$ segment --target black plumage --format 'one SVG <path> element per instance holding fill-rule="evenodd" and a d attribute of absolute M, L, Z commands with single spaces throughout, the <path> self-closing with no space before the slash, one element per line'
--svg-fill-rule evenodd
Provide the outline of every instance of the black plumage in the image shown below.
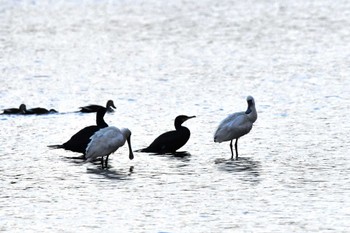
<path fill-rule="evenodd" d="M 164 153 L 173 153 L 180 148 L 186 144 L 190 137 L 190 130 L 182 125 L 183 122 L 188 121 L 186 120 L 196 117 L 194 116 L 190 116 L 181 115 L 177 116 L 174 122 L 175 128 L 177 130 L 167 132 L 162 134 L 158 137 L 146 148 L 137 151 L 140 152 L 151 152 L 163 154 Z"/>
<path fill-rule="evenodd" d="M 5 109 L 3 110 L 3 114 L 25 114 L 26 112 L 26 105 L 24 104 L 22 104 L 18 107 L 20 108 L 11 108 Z"/>
<path fill-rule="evenodd" d="M 54 109 L 50 109 L 50 110 L 44 108 L 38 107 L 36 108 L 32 108 L 25 111 L 25 114 L 38 114 L 36 115 L 43 114 L 56 113 L 58 112 Z"/>
<path fill-rule="evenodd" d="M 84 113 L 88 113 L 97 112 L 99 108 L 104 108 L 103 106 L 97 105 L 90 105 L 86 106 L 80 107 L 80 112 Z M 107 113 L 108 112 L 112 112 L 114 111 L 113 108 L 116 109 L 116 108 L 113 101 L 112 100 L 108 100 L 106 104 Z"/>
<path fill-rule="evenodd" d="M 57 148 L 61 148 L 75 152 L 82 153 L 85 155 L 87 146 L 91 140 L 90 137 L 96 132 L 102 128 L 108 127 L 108 125 L 104 120 L 104 116 L 106 112 L 106 108 L 102 107 L 97 111 L 96 116 L 96 125 L 89 126 L 84 128 L 75 134 L 66 142 L 61 145 L 51 145 L 48 147 L 59 149 Z"/>

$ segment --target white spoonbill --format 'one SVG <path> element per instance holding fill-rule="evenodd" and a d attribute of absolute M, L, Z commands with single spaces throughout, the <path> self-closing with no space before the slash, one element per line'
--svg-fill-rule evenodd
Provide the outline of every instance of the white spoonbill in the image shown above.
<path fill-rule="evenodd" d="M 92 161 L 97 158 L 101 157 L 102 168 L 107 167 L 109 155 L 115 152 L 117 149 L 125 144 L 125 141 L 127 141 L 129 149 L 129 158 L 131 161 L 134 157 L 131 147 L 130 136 L 131 138 L 131 131 L 126 128 L 119 129 L 115 127 L 111 126 L 109 127 L 103 128 L 96 132 L 91 136 L 91 140 L 86 149 L 86 153 L 85 157 L 87 162 Z M 105 162 L 104 164 L 103 157 L 106 156 Z"/>
<path fill-rule="evenodd" d="M 231 159 L 233 159 L 233 154 L 232 141 L 236 138 L 235 147 L 236 155 L 236 159 L 238 159 L 238 151 L 237 147 L 238 139 L 251 131 L 253 124 L 257 119 L 257 115 L 254 98 L 252 96 L 248 96 L 246 100 L 247 100 L 248 106 L 247 110 L 244 112 L 237 112 L 229 115 L 221 122 L 216 131 L 214 135 L 214 142 L 218 142 L 220 143 L 224 141 L 230 141 L 231 156 L 232 154 Z"/>

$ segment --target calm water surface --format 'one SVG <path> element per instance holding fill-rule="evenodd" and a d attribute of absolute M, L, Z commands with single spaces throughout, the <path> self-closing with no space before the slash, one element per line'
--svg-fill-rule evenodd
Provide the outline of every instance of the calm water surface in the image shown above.
<path fill-rule="evenodd" d="M 5 232 L 277 232 L 347 232 L 350 227 L 350 200 L 349 158 L 350 66 L 350 3 L 346 1 L 271 1 L 190 1 L 142 1 L 84 1 L 0 1 L 0 108 L 17 107 L 23 102 L 29 107 L 56 108 L 61 114 L 41 116 L 0 116 L 0 223 L 0 231 Z M 79 106 L 94 103 L 103 105 L 109 99 L 113 99 L 117 107 L 116 112 L 104 116 L 109 125 L 131 128 L 133 150 L 146 146 L 160 133 L 173 129 L 173 119 L 181 114 L 198 116 L 184 123 L 192 132 L 190 140 L 177 155 L 155 155 L 135 152 L 135 160 L 129 161 L 127 147 L 120 148 L 110 159 L 110 168 L 102 171 L 98 165 L 67 158 L 78 154 L 61 150 L 50 150 L 46 145 L 62 143 L 83 127 L 94 124 L 96 115 L 75 113 Z M 259 117 L 251 132 L 239 140 L 240 157 L 238 161 L 230 161 L 229 143 L 214 144 L 213 134 L 219 122 L 229 113 L 245 110 L 247 94 L 255 97 Z"/>

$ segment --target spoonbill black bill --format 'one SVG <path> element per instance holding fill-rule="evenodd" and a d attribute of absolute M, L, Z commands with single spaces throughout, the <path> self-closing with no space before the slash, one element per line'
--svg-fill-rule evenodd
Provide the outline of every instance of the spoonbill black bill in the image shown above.
<path fill-rule="evenodd" d="M 90 105 L 86 106 L 80 107 L 80 112 L 85 113 L 89 113 L 95 112 L 99 111 L 97 110 L 104 107 L 103 106 L 97 105 Z M 108 112 L 112 112 L 114 111 L 113 108 L 116 109 L 115 105 L 114 104 L 113 100 L 108 100 L 106 104 L 107 113 Z"/>
<path fill-rule="evenodd" d="M 173 153 L 180 148 L 186 144 L 190 137 L 190 130 L 182 125 L 182 123 L 183 123 L 189 119 L 193 118 L 196 116 L 192 116 L 180 115 L 175 118 L 174 124 L 176 130 L 166 132 L 157 137 L 147 148 L 141 149 L 137 151 L 140 152 L 150 152 L 162 154 L 167 153 Z"/>
<path fill-rule="evenodd" d="M 51 145 L 48 147 L 52 148 L 57 149 L 61 148 L 67 150 L 69 150 L 74 152 L 83 153 L 85 156 L 86 149 L 91 139 L 90 138 L 94 133 L 103 128 L 108 127 L 108 125 L 104 120 L 104 116 L 106 112 L 106 108 L 102 107 L 97 111 L 96 116 L 96 125 L 89 126 L 82 129 L 75 134 L 66 142 L 61 145 Z"/>
<path fill-rule="evenodd" d="M 131 146 L 131 131 L 127 128 L 118 129 L 117 127 L 111 126 L 99 130 L 91 136 L 91 140 L 86 149 L 86 153 L 85 154 L 87 162 L 95 160 L 97 158 L 101 157 L 101 162 L 102 168 L 107 168 L 109 155 L 115 152 L 118 148 L 123 146 L 127 140 L 129 151 L 129 158 L 131 161 L 134 157 Z M 103 157 L 107 157 L 104 162 Z"/>
<path fill-rule="evenodd" d="M 232 143 L 234 139 L 236 139 L 235 144 L 236 159 L 238 159 L 238 149 L 237 147 L 238 139 L 244 135 L 249 133 L 252 128 L 253 124 L 257 119 L 257 115 L 254 98 L 252 96 L 248 96 L 246 100 L 247 100 L 248 106 L 247 110 L 244 112 L 238 112 L 228 115 L 219 125 L 214 135 L 214 142 L 220 143 L 226 141 L 231 141 L 230 143 L 231 155 L 231 159 L 233 159 L 233 152 Z"/>

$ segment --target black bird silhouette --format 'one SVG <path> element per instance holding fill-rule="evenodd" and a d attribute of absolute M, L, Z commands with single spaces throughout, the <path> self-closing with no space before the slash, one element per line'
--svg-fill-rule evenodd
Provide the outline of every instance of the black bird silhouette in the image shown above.
<path fill-rule="evenodd" d="M 11 108 L 5 109 L 3 110 L 3 114 L 25 114 L 26 112 L 26 105 L 24 104 L 22 104 L 18 107 L 20 108 Z"/>
<path fill-rule="evenodd" d="M 97 109 L 104 108 L 103 106 L 97 105 L 90 105 L 86 106 L 80 107 L 80 111 L 79 112 L 85 113 L 89 113 L 96 112 L 99 110 Z M 114 104 L 113 100 L 108 100 L 106 104 L 107 113 L 108 112 L 112 112 L 114 111 L 113 108 L 116 109 L 116 108 Z"/>
<path fill-rule="evenodd" d="M 96 114 L 96 125 L 86 127 L 81 130 L 75 134 L 66 142 L 61 145 L 49 145 L 48 147 L 56 149 L 63 148 L 61 149 L 69 150 L 74 152 L 83 153 L 85 157 L 85 155 L 87 146 L 91 140 L 90 138 L 94 133 L 103 128 L 108 127 L 108 125 L 104 120 L 104 116 L 106 112 L 106 108 L 103 107 L 99 109 L 98 110 Z"/>
<path fill-rule="evenodd" d="M 25 111 L 25 114 L 43 114 L 56 113 L 58 112 L 54 109 L 50 109 L 50 110 L 44 108 L 38 107 L 36 108 L 32 108 Z"/>
<path fill-rule="evenodd" d="M 182 123 L 183 123 L 189 119 L 196 117 L 194 116 L 178 115 L 180 116 L 177 116 L 174 122 L 175 128 L 177 130 L 167 132 L 162 134 L 158 137 L 146 148 L 138 150 L 137 152 L 151 152 L 163 154 L 164 153 L 173 153 L 180 148 L 186 144 L 190 137 L 190 130 L 182 125 Z"/>

